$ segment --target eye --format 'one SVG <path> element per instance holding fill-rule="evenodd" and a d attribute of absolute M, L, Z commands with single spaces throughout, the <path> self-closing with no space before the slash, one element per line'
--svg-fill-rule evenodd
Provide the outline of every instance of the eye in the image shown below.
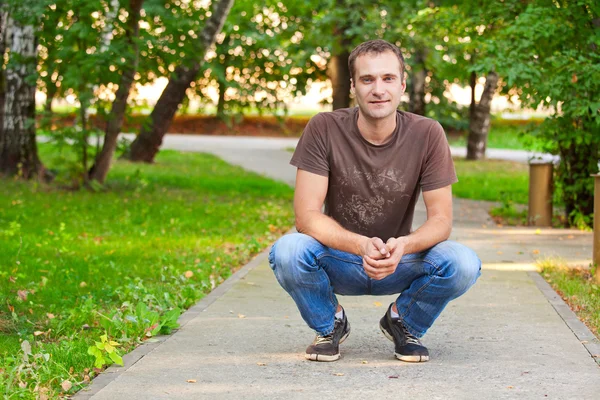
<path fill-rule="evenodd" d="M 371 83 L 373 79 L 369 77 L 363 77 L 362 80 L 363 83 Z"/>

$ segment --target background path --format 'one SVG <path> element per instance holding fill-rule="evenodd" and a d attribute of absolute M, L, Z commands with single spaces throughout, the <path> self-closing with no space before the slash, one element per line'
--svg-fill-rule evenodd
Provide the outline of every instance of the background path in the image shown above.
<path fill-rule="evenodd" d="M 600 392 L 600 369 L 593 355 L 600 355 L 600 344 L 533 269 L 538 257 L 557 256 L 572 262 L 590 263 L 592 235 L 570 230 L 516 228 L 496 228 L 487 215 L 485 203 L 454 199 L 455 226 L 452 236 L 476 250 L 483 262 L 482 278 L 466 295 L 451 303 L 423 340 L 431 351 L 431 361 L 423 364 L 402 363 L 394 358 L 393 345 L 379 332 L 378 321 L 394 297 L 340 297 L 352 326 L 352 334 L 341 347 L 342 358 L 336 363 L 317 363 L 304 360 L 303 352 L 314 336 L 301 319 L 292 301 L 276 282 L 263 253 L 182 316 L 182 329 L 156 343 L 147 343 L 125 357 L 125 367 L 111 367 L 75 398 L 114 399 L 279 399 L 312 398 L 445 399 L 597 399 Z M 185 150 L 211 152 L 230 162 L 292 184 L 296 171 L 287 164 L 292 154 L 280 148 L 290 147 L 279 139 L 265 140 L 260 147 L 253 141 L 222 141 L 186 142 Z M 415 225 L 425 220 L 424 206 L 418 204 Z M 176 145 L 168 135 L 165 146 L 173 149 Z"/>

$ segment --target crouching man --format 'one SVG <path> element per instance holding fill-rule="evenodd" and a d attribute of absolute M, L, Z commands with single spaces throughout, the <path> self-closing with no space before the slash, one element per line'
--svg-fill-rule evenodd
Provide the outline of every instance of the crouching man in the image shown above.
<path fill-rule="evenodd" d="M 298 233 L 284 236 L 275 243 L 268 259 L 278 281 L 294 300 L 304 320 L 316 333 L 316 338 L 306 351 L 306 358 L 315 361 L 334 361 L 340 358 L 339 346 L 350 334 L 348 318 L 335 295 L 399 295 L 379 322 L 381 331 L 395 344 L 395 356 L 402 361 L 418 362 L 429 361 L 429 352 L 420 340 L 449 302 L 465 293 L 479 277 L 481 262 L 472 250 L 448 239 L 452 228 L 452 198 L 451 185 L 457 181 L 450 150 L 441 125 L 432 119 L 396 110 L 405 89 L 403 56 L 397 47 L 380 39 L 360 44 L 349 56 L 351 85 L 358 107 L 317 114 L 306 127 L 291 161 L 297 170 L 294 206 Z M 411 232 L 415 205 L 421 191 L 427 210 L 427 220 L 417 231 Z"/>

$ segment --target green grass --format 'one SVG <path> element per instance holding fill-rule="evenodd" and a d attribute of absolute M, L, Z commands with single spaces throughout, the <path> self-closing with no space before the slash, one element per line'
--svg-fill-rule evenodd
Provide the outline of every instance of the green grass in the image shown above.
<path fill-rule="evenodd" d="M 559 262 L 548 260 L 540 263 L 540 273 L 553 288 L 579 317 L 598 338 L 600 331 L 600 284 L 594 282 L 592 271 L 584 268 L 571 268 L 564 266 Z"/>
<path fill-rule="evenodd" d="M 527 204 L 528 200 L 528 187 L 529 183 L 528 166 L 525 164 L 509 161 L 497 160 L 488 160 L 468 161 L 464 159 L 454 159 L 455 166 L 459 181 L 453 187 L 453 193 L 456 197 L 475 200 L 495 201 L 500 202 L 522 204 Z"/>
<path fill-rule="evenodd" d="M 74 391 L 94 373 L 94 359 L 86 350 L 105 333 L 120 344 L 121 352 L 126 352 L 141 341 L 161 331 L 166 332 L 175 326 L 168 319 L 193 304 L 293 225 L 292 190 L 287 186 L 228 165 L 213 156 L 161 151 L 153 165 L 118 162 L 110 172 L 106 190 L 95 193 L 86 190 L 71 191 L 5 179 L 0 194 L 0 362 L 0 395 L 10 398 L 36 398 L 40 392 L 33 392 L 36 385 L 51 398 Z M 48 167 L 61 169 L 61 162 L 53 148 L 47 145 L 41 147 L 41 156 Z M 32 344 L 32 354 L 27 362 L 22 360 L 21 343 L 25 340 Z M 75 385 L 70 391 L 63 391 L 59 386 L 66 379 Z M 145 304 L 149 310 L 140 309 L 140 304 Z"/>
<path fill-rule="evenodd" d="M 488 140 L 487 147 L 492 148 L 505 149 L 522 150 L 526 148 L 523 138 L 526 132 L 526 128 L 522 126 L 516 126 L 507 125 L 507 126 L 499 124 L 495 127 L 493 124 L 488 135 Z M 467 132 L 458 137 L 449 137 L 449 144 L 454 147 L 466 147 L 467 143 Z"/>

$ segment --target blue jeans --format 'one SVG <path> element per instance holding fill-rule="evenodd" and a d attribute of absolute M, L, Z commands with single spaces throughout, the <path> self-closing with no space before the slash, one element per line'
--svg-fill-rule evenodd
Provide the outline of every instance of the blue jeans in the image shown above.
<path fill-rule="evenodd" d="M 362 257 L 349 253 L 326 247 L 315 239 L 305 234 L 295 233 L 281 237 L 273 246 L 269 255 L 269 262 L 280 285 L 288 292 L 295 302 L 305 322 L 320 335 L 326 335 L 332 332 L 334 327 L 334 318 L 338 303 L 335 294 L 346 295 L 381 295 L 400 294 L 396 300 L 398 313 L 409 331 L 417 337 L 423 336 L 449 302 L 465 293 L 476 281 L 480 275 L 481 261 L 471 249 L 452 241 L 444 241 L 425 251 L 404 255 L 394 273 L 381 280 L 374 280 L 367 276 L 362 265 Z"/>

